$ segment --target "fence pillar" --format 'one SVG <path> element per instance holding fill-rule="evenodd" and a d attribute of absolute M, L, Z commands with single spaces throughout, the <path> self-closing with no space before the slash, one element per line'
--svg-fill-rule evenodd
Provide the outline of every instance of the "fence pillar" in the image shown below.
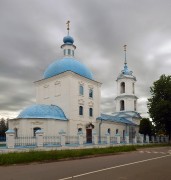
<path fill-rule="evenodd" d="M 133 143 L 136 144 L 137 144 L 137 137 L 136 135 L 133 139 Z"/>
<path fill-rule="evenodd" d="M 117 139 L 117 144 L 120 144 L 120 134 L 116 134 L 115 136 Z"/>
<path fill-rule="evenodd" d="M 169 137 L 167 136 L 165 136 L 165 142 L 168 143 L 169 143 Z"/>
<path fill-rule="evenodd" d="M 107 142 L 105 143 L 110 144 L 110 134 L 108 133 L 104 134 L 106 135 L 106 140 Z"/>
<path fill-rule="evenodd" d="M 77 133 L 79 141 L 79 145 L 83 145 L 83 133 L 84 132 L 80 131 Z"/>
<path fill-rule="evenodd" d="M 94 145 L 97 145 L 98 143 L 98 139 L 96 131 L 94 129 L 93 134 L 93 141 Z"/>
<path fill-rule="evenodd" d="M 151 137 L 152 143 L 156 143 L 155 142 L 154 136 Z"/>
<path fill-rule="evenodd" d="M 140 139 L 140 143 L 144 143 L 144 135 L 143 134 L 139 134 Z"/>
<path fill-rule="evenodd" d="M 165 142 L 164 141 L 164 137 L 162 135 L 161 137 L 161 143 Z"/>
<path fill-rule="evenodd" d="M 65 146 L 66 140 L 65 135 L 66 137 L 66 134 L 62 129 L 59 133 L 61 142 L 61 146 Z"/>
<path fill-rule="evenodd" d="M 11 129 L 10 129 L 5 132 L 6 134 L 6 144 L 7 148 L 14 148 L 15 144 L 15 131 Z"/>
<path fill-rule="evenodd" d="M 125 136 L 125 140 L 126 144 L 129 144 L 129 135 L 127 133 Z"/>
<path fill-rule="evenodd" d="M 160 141 L 160 137 L 158 136 L 157 135 L 156 139 L 159 144 Z"/>
<path fill-rule="evenodd" d="M 43 147 L 43 134 L 44 134 L 43 130 L 38 130 L 35 132 L 36 136 L 36 141 L 37 147 Z"/>
<path fill-rule="evenodd" d="M 146 143 L 149 143 L 149 137 L 150 136 L 146 135 Z"/>

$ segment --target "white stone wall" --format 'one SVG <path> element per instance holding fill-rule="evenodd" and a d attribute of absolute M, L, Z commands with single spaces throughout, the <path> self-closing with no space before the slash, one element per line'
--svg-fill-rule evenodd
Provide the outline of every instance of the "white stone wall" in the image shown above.
<path fill-rule="evenodd" d="M 14 120 L 10 120 L 9 127 L 9 129 L 13 129 L 14 130 L 15 128 L 18 129 L 18 135 L 25 136 L 33 136 L 33 129 L 37 127 L 41 128 L 44 132 L 45 137 L 47 135 L 58 135 L 58 134 L 62 128 L 66 133 L 68 131 L 67 126 L 68 128 L 68 123 L 67 121 L 63 121 L 51 119 L 16 119 Z"/>
<path fill-rule="evenodd" d="M 128 128 L 126 125 L 127 124 L 118 123 L 107 121 L 104 122 L 103 120 L 102 123 L 100 127 L 101 127 L 101 136 L 105 136 L 105 133 L 106 135 L 108 129 L 110 129 L 110 136 L 114 137 L 116 134 L 116 129 L 118 129 L 118 132 L 122 138 L 123 136 L 123 131 L 124 129 L 126 134 L 127 130 L 129 133 Z M 97 131 L 98 136 L 99 134 L 99 125 L 100 121 L 98 120 Z"/>
<path fill-rule="evenodd" d="M 73 135 L 77 134 L 79 124 L 82 124 L 83 128 L 84 127 L 89 123 L 93 123 L 95 126 L 96 120 L 96 118 L 100 116 L 100 110 L 101 88 L 101 83 L 91 80 L 88 79 L 71 72 L 66 72 L 59 75 L 46 79 L 36 82 L 36 95 L 37 103 L 40 104 L 46 104 L 51 105 L 51 104 L 59 106 L 64 112 L 66 116 L 69 120 L 68 129 L 68 134 Z M 84 95 L 80 95 L 79 89 L 80 85 L 82 85 L 84 89 Z M 79 106 L 83 106 L 84 110 L 83 115 L 79 115 Z M 93 89 L 93 98 L 89 98 L 89 88 Z M 91 118 L 89 115 L 89 108 L 93 108 L 93 115 Z"/>

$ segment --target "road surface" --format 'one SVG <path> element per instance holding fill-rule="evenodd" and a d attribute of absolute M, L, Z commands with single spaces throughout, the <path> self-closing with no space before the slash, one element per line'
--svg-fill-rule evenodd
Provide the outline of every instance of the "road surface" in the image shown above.
<path fill-rule="evenodd" d="M 140 149 L 137 151 L 127 153 L 123 153 L 116 155 L 105 156 L 101 157 L 97 157 L 85 159 L 73 160 L 57 162 L 47 163 L 37 163 L 25 165 L 0 166 L 0 180 L 62 180 L 72 179 L 79 180 L 129 180 L 171 180 L 171 147 L 163 147 L 161 148 L 156 148 Z"/>

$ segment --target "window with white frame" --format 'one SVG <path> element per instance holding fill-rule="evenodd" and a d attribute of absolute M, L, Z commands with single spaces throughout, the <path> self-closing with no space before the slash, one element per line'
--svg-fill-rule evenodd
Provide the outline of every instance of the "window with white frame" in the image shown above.
<path fill-rule="evenodd" d="M 93 117 L 93 108 L 89 108 L 89 116 L 92 117 Z"/>
<path fill-rule="evenodd" d="M 79 93 L 80 95 L 84 95 L 84 89 L 83 85 L 80 85 L 79 88 Z"/>
<path fill-rule="evenodd" d="M 83 115 L 83 106 L 79 106 L 79 115 Z"/>
<path fill-rule="evenodd" d="M 89 97 L 92 98 L 93 98 L 93 89 L 89 89 Z"/>

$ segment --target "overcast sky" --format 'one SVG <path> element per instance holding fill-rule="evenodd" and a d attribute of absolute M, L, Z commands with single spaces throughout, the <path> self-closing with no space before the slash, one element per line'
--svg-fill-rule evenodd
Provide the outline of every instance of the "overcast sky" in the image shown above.
<path fill-rule="evenodd" d="M 139 98 L 138 103 L 138 110 L 145 118 L 147 115 L 147 100 L 150 96 L 150 87 L 162 74 L 171 75 L 171 0 L 81 0 L 0 0 L 0 117 L 14 118 L 24 108 L 35 103 L 35 88 L 33 82 L 37 80 L 42 79 L 44 71 L 51 62 L 62 57 L 62 51 L 59 46 L 63 43 L 63 37 L 67 34 L 66 27 L 66 21 L 70 19 L 71 23 L 70 35 L 74 38 L 77 48 L 74 55 L 92 71 L 96 80 L 102 83 L 101 100 L 101 111 L 104 113 L 111 113 L 114 109 L 114 99 L 116 96 L 116 79 L 118 75 L 123 68 L 124 62 L 124 56 L 123 45 L 127 43 L 127 59 L 129 69 L 133 71 L 133 75 L 137 77 L 136 88 L 136 94 Z"/>

